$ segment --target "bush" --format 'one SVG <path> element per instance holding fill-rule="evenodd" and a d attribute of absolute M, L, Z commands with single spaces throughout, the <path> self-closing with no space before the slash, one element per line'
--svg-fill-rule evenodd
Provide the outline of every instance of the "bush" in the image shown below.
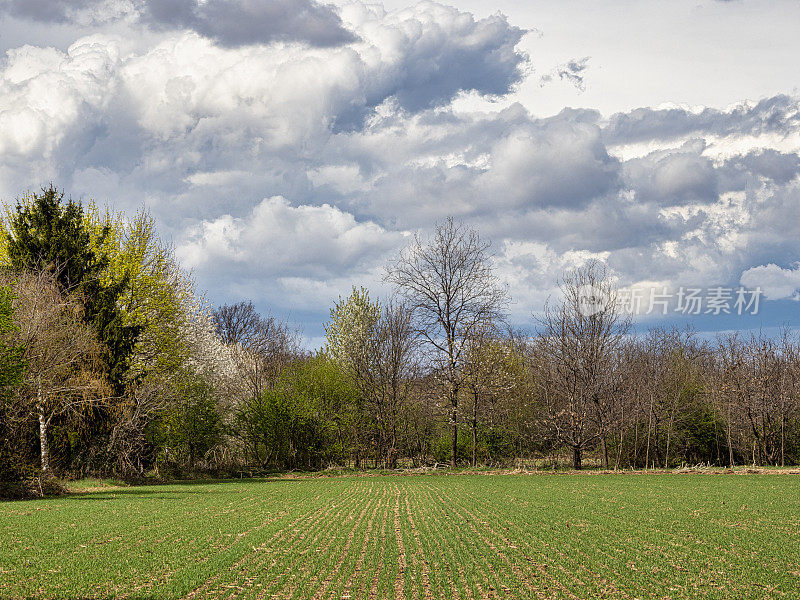
<path fill-rule="evenodd" d="M 188 465 L 190 469 L 220 443 L 222 437 L 221 420 L 217 410 L 212 386 L 200 377 L 190 373 L 185 375 L 178 387 L 177 399 L 161 420 L 156 436 L 171 460 Z"/>
<path fill-rule="evenodd" d="M 66 487 L 58 479 L 51 477 L 47 478 L 33 477 L 17 481 L 0 481 L 0 500 L 21 500 L 63 495 L 69 493 Z"/>
<path fill-rule="evenodd" d="M 434 460 L 438 463 L 450 463 L 452 451 L 452 436 L 448 434 L 442 434 L 433 441 L 432 448 L 432 453 Z M 472 444 L 471 435 L 467 432 L 459 432 L 457 443 L 457 453 L 456 457 L 457 463 L 467 462 L 471 461 L 472 449 Z"/>
<path fill-rule="evenodd" d="M 309 360 L 299 361 L 283 373 L 275 384 L 260 395 L 246 400 L 236 413 L 232 433 L 242 441 L 250 461 L 262 468 L 292 469 L 299 468 L 319 468 L 344 461 L 347 447 L 343 440 L 347 427 L 340 417 L 357 398 L 357 392 L 348 378 L 334 363 L 323 357 L 316 357 Z"/>

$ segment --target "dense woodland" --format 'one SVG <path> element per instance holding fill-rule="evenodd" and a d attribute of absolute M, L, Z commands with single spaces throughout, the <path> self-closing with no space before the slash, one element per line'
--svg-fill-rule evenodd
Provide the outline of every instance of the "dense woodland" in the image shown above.
<path fill-rule="evenodd" d="M 129 478 L 166 477 L 337 467 L 386 468 L 440 464 L 570 466 L 596 465 L 611 468 L 675 467 L 681 465 L 796 464 L 800 459 L 800 344 L 789 330 L 777 338 L 739 333 L 703 342 L 690 330 L 655 329 L 637 336 L 615 300 L 616 291 L 602 265 L 593 262 L 563 276 L 560 295 L 522 332 L 505 325 L 508 296 L 493 274 L 489 245 L 477 232 L 451 219 L 439 224 L 430 237 L 417 237 L 384 271 L 396 293 L 381 301 L 359 286 L 331 307 L 324 350 L 308 354 L 292 325 L 258 312 L 249 300 L 214 308 L 200 294 L 169 248 L 156 237 L 154 220 L 144 211 L 130 218 L 71 201 L 52 186 L 21 198 L 4 213 L 0 245 L 0 482 L 25 482 L 53 476 L 115 475 Z M 587 285 L 604 292 L 603 309 L 585 316 L 579 291 Z"/>

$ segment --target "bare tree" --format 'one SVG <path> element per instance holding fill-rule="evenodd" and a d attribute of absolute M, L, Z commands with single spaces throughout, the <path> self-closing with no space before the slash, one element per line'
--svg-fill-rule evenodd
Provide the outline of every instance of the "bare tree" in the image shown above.
<path fill-rule="evenodd" d="M 573 465 L 575 469 L 581 469 L 583 451 L 598 440 L 602 444 L 604 465 L 608 466 L 606 438 L 614 417 L 614 402 L 621 383 L 617 360 L 617 354 L 630 328 L 630 320 L 621 310 L 617 292 L 604 266 L 595 261 L 564 276 L 560 286 L 563 296 L 562 302 L 555 307 L 547 305 L 540 323 L 542 331 L 539 340 L 540 367 L 545 387 L 542 395 L 547 400 L 550 423 L 556 430 L 559 439 L 573 450 Z"/>
<path fill-rule="evenodd" d="M 780 467 L 786 466 L 786 430 L 792 415 L 796 414 L 798 403 L 798 393 L 800 389 L 800 348 L 788 329 L 783 329 L 780 344 L 780 352 L 782 363 L 778 385 L 778 398 L 780 421 Z"/>
<path fill-rule="evenodd" d="M 685 421 L 697 412 L 698 398 L 703 393 L 703 385 L 701 371 L 704 365 L 704 355 L 707 351 L 706 347 L 695 339 L 695 333 L 690 327 L 684 330 L 672 329 L 653 329 L 647 338 L 650 355 L 650 403 L 649 412 L 651 426 L 647 430 L 653 434 L 653 444 L 649 456 L 655 457 L 655 462 L 666 468 L 670 466 L 670 459 L 675 448 L 676 433 L 685 429 Z"/>
<path fill-rule="evenodd" d="M 260 331 L 263 327 L 263 320 L 256 310 L 252 301 L 241 301 L 231 305 L 225 305 L 213 311 L 213 316 L 217 331 L 223 343 L 230 345 L 239 345 L 251 347 L 257 343 Z"/>
<path fill-rule="evenodd" d="M 219 336 L 233 351 L 233 358 L 240 376 L 250 396 L 257 397 L 261 395 L 270 381 L 276 377 L 282 367 L 298 354 L 299 343 L 297 334 L 284 323 L 272 317 L 265 317 L 257 313 L 252 302 L 241 302 L 231 305 L 224 305 L 213 312 L 213 319 Z"/>
<path fill-rule="evenodd" d="M 22 391 L 39 423 L 41 470 L 46 475 L 51 475 L 48 429 L 54 418 L 65 416 L 80 416 L 103 400 L 107 392 L 100 366 L 101 347 L 93 329 L 84 323 L 82 303 L 77 299 L 62 293 L 54 277 L 46 272 L 25 272 L 18 275 L 15 287 L 16 303 L 15 311 L 19 326 L 19 341 L 25 348 L 24 359 L 27 367 Z"/>
<path fill-rule="evenodd" d="M 418 338 L 413 326 L 413 314 L 404 303 L 390 300 L 385 305 L 382 317 L 378 323 L 373 354 L 375 356 L 376 380 L 379 384 L 379 393 L 377 397 L 381 398 L 380 420 L 387 444 L 387 463 L 390 468 L 395 468 L 397 463 L 399 430 L 401 414 L 409 397 L 411 384 L 416 376 L 418 364 L 416 352 Z"/>
<path fill-rule="evenodd" d="M 507 303 L 507 292 L 499 286 L 493 271 L 488 251 L 490 245 L 474 230 L 449 218 L 437 225 L 430 239 L 424 239 L 417 235 L 395 263 L 387 270 L 386 279 L 396 285 L 415 316 L 416 327 L 423 340 L 427 343 L 434 368 L 445 385 L 449 405 L 452 431 L 452 466 L 457 465 L 458 401 L 463 378 L 463 365 L 469 340 L 480 323 L 501 319 Z"/>
<path fill-rule="evenodd" d="M 797 362 L 798 348 L 788 331 L 784 330 L 779 339 L 768 338 L 763 333 L 753 334 L 746 339 L 737 334 L 720 337 L 718 352 L 721 362 L 721 398 L 727 415 L 729 446 L 739 445 L 744 456 L 749 456 L 754 464 L 785 464 L 786 440 L 786 427 L 795 410 L 797 389 Z M 729 462 L 734 462 L 732 449 Z M 738 440 L 738 445 L 733 439 L 735 433 Z"/>
<path fill-rule="evenodd" d="M 110 435 L 108 446 L 117 463 L 116 468 L 125 476 L 133 474 L 140 475 L 144 472 L 146 463 L 147 443 L 146 431 L 148 426 L 163 415 L 175 398 L 176 393 L 173 378 L 159 374 L 151 374 L 136 385 L 129 388 L 124 399 L 114 407 L 114 425 Z"/>

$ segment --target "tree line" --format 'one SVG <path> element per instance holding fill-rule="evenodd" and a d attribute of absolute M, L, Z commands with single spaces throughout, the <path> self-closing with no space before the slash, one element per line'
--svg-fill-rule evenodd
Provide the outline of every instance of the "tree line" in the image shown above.
<path fill-rule="evenodd" d="M 25 482 L 54 475 L 111 474 L 132 477 L 286 469 L 317 469 L 335 466 L 391 468 L 435 464 L 508 465 L 527 460 L 554 466 L 567 459 L 576 470 L 588 464 L 612 468 L 673 467 L 683 464 L 796 464 L 800 458 L 800 344 L 788 329 L 780 336 L 730 334 L 703 341 L 692 330 L 658 329 L 633 336 L 629 317 L 620 309 L 617 290 L 603 265 L 593 261 L 563 276 L 560 291 L 523 333 L 507 325 L 508 293 L 493 271 L 489 244 L 477 231 L 448 218 L 428 236 L 417 235 L 385 270 L 385 280 L 395 290 L 391 298 L 377 299 L 358 286 L 331 307 L 323 350 L 307 353 L 297 332 L 285 321 L 260 314 L 250 300 L 212 308 L 179 264 L 172 249 L 157 237 L 153 217 L 142 211 L 131 218 L 68 199 L 52 186 L 21 198 L 4 212 L 0 241 L 0 481 Z"/>

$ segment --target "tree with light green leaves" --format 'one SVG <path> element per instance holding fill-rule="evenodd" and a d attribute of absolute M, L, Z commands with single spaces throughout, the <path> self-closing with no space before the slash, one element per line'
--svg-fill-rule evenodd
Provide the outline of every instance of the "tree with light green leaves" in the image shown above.
<path fill-rule="evenodd" d="M 521 354 L 516 346 L 513 336 L 506 337 L 494 323 L 484 323 L 476 328 L 468 343 L 466 357 L 464 364 L 464 387 L 471 399 L 470 416 L 469 418 L 472 432 L 472 467 L 478 466 L 478 441 L 479 425 L 485 425 L 490 434 L 499 420 L 498 408 L 501 402 L 525 384 L 525 370 Z"/>
<path fill-rule="evenodd" d="M 141 457 L 146 448 L 145 433 L 149 423 L 171 408 L 174 398 L 170 383 L 178 373 L 193 372 L 212 383 L 226 353 L 214 334 L 208 305 L 196 295 L 193 281 L 180 267 L 172 249 L 158 238 L 154 218 L 145 211 L 139 211 L 131 220 L 121 213 L 64 198 L 64 194 L 51 185 L 40 193 L 22 195 L 13 206 L 6 206 L 0 229 L 0 264 L 14 273 L 49 273 L 57 282 L 61 291 L 82 305 L 84 318 L 103 344 L 101 358 L 114 400 L 95 412 L 72 433 L 89 444 L 107 444 L 121 464 L 141 470 Z"/>
<path fill-rule="evenodd" d="M 190 356 L 185 331 L 202 307 L 196 296 L 193 281 L 180 267 L 172 249 L 158 238 L 154 217 L 144 210 L 140 211 L 130 220 L 123 213 L 100 209 L 93 201 L 84 206 L 72 200 L 63 200 L 64 194 L 51 186 L 41 193 L 23 195 L 14 207 L 7 207 L 0 232 L 0 263 L 18 270 L 50 270 L 54 273 L 65 291 L 74 291 L 79 285 L 86 301 L 88 314 L 108 312 L 101 301 L 106 298 L 116 312 L 104 320 L 116 319 L 115 326 L 127 334 L 129 349 L 123 374 L 118 368 L 117 381 L 122 387 L 153 372 L 168 372 L 180 368 Z M 101 318 L 95 318 L 99 336 L 104 341 L 113 335 Z"/>
<path fill-rule="evenodd" d="M 130 381 L 140 380 L 151 373 L 173 372 L 188 360 L 190 352 L 186 339 L 185 331 L 193 317 L 192 312 L 197 309 L 193 282 L 181 269 L 171 248 L 162 242 L 157 235 L 154 218 L 148 212 L 140 211 L 129 221 L 122 213 L 102 212 L 94 205 L 89 205 L 86 216 L 93 246 L 110 258 L 100 276 L 104 285 L 124 285 L 118 303 L 126 325 L 135 328 L 140 332 L 134 348 L 130 366 Z"/>
<path fill-rule="evenodd" d="M 110 258 L 100 276 L 105 285 L 125 284 L 118 304 L 126 325 L 139 331 L 130 362 L 127 393 L 117 410 L 115 427 L 110 440 L 122 471 L 142 471 L 144 454 L 156 455 L 146 437 L 151 423 L 183 414 L 186 431 L 203 431 L 204 440 L 215 438 L 215 429 L 207 427 L 212 415 L 210 407 L 220 400 L 221 388 L 230 387 L 233 370 L 230 352 L 216 335 L 209 304 L 197 294 L 192 279 L 179 265 L 172 248 L 161 241 L 157 234 L 154 217 L 142 210 L 129 220 L 122 214 L 102 211 L 90 203 L 86 213 L 93 245 Z M 205 451 L 206 441 L 186 445 L 188 464 L 193 464 Z M 204 400 L 183 395 L 176 389 L 175 381 L 199 382 L 183 389 L 203 390 Z M 170 445 L 176 443 L 174 437 L 167 436 Z"/>

